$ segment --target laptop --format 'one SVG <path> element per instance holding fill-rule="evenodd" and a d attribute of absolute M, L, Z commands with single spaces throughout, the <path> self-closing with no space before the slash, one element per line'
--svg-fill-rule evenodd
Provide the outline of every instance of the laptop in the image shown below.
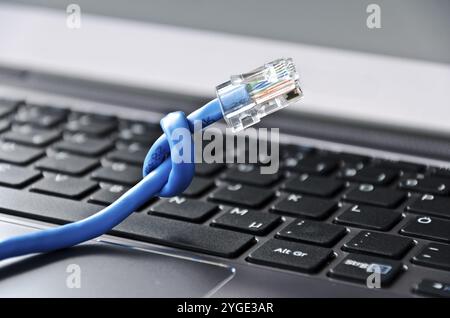
<path fill-rule="evenodd" d="M 275 174 L 264 175 L 251 163 L 197 163 L 195 178 L 187 190 L 175 198 L 153 198 L 116 228 L 96 239 L 65 250 L 0 261 L 0 297 L 449 297 L 450 291 L 450 78 L 449 3 L 442 1 L 353 2 L 332 1 L 265 2 L 135 1 L 126 3 L 107 1 L 36 1 L 0 1 L 0 239 L 80 220 L 101 210 L 140 180 L 145 153 L 162 132 L 158 121 L 168 112 L 179 110 L 189 113 L 215 97 L 215 87 L 231 77 L 281 57 L 292 57 L 297 67 L 304 96 L 301 101 L 263 119 L 258 128 L 279 128 L 279 169 Z"/>

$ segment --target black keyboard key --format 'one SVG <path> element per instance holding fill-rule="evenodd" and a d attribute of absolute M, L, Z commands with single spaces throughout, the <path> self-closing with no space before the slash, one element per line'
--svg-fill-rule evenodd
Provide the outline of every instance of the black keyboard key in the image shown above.
<path fill-rule="evenodd" d="M 164 199 L 159 202 L 155 204 L 150 208 L 149 213 L 160 216 L 178 219 L 187 221 L 200 223 L 204 221 L 212 215 L 217 212 L 218 206 L 210 203 L 189 199 L 182 197 L 176 196 L 168 199 Z"/>
<path fill-rule="evenodd" d="M 69 120 L 66 126 L 66 130 L 75 133 L 84 133 L 88 135 L 102 136 L 112 132 L 116 129 L 117 125 L 117 121 L 113 118 L 109 118 L 107 119 L 93 115 L 83 114 Z"/>
<path fill-rule="evenodd" d="M 268 201 L 272 198 L 274 194 L 272 191 L 251 186 L 239 184 L 229 184 L 221 187 L 212 193 L 210 194 L 209 198 L 213 200 L 221 201 L 235 205 L 241 205 L 251 207 L 257 207 L 262 205 Z"/>
<path fill-rule="evenodd" d="M 113 161 L 124 162 L 130 164 L 141 166 L 143 165 L 148 149 L 141 148 L 138 144 L 134 143 L 120 149 L 115 150 L 111 152 L 107 155 L 107 158 Z"/>
<path fill-rule="evenodd" d="M 352 239 L 343 246 L 343 250 L 351 252 L 376 255 L 391 258 L 398 259 L 402 257 L 407 251 L 413 247 L 414 243 L 411 239 L 406 238 L 389 234 L 365 231 L 361 231 Z"/>
<path fill-rule="evenodd" d="M 144 146 L 151 146 L 159 137 L 162 133 L 161 129 L 158 125 L 150 123 L 140 122 L 123 122 L 120 128 L 118 136 L 119 140 L 123 141 L 127 143 L 138 143 Z"/>
<path fill-rule="evenodd" d="M 261 167 L 255 165 L 243 164 L 239 164 L 230 168 L 224 173 L 222 177 L 226 180 L 234 182 L 243 183 L 258 186 L 268 186 L 274 183 L 279 180 L 281 176 L 279 173 L 269 174 L 264 174 L 260 172 Z"/>
<path fill-rule="evenodd" d="M 35 165 L 36 168 L 43 170 L 64 174 L 75 175 L 80 175 L 85 173 L 92 169 L 98 165 L 98 160 L 96 159 L 83 157 L 63 152 L 56 152 L 38 161 Z"/>
<path fill-rule="evenodd" d="M 97 156 L 107 151 L 113 147 L 113 143 L 111 140 L 105 139 L 90 138 L 83 134 L 76 134 L 71 136 L 66 136 L 65 139 L 55 144 L 54 147 L 58 150 L 64 151 L 81 155 L 90 156 Z"/>
<path fill-rule="evenodd" d="M 225 164 L 221 163 L 196 163 L 195 166 L 195 173 L 200 176 L 210 176 L 217 173 L 222 170 L 225 166 Z"/>
<path fill-rule="evenodd" d="M 442 269 L 450 272 L 450 245 L 441 244 L 433 243 L 429 243 L 415 256 L 413 257 L 412 262 L 418 265 L 435 268 Z"/>
<path fill-rule="evenodd" d="M 346 168 L 339 172 L 339 177 L 346 180 L 355 182 L 375 184 L 379 185 L 384 184 L 389 184 L 397 177 L 398 173 L 393 171 L 379 168 L 369 167 L 363 167 L 362 169 L 350 168 Z"/>
<path fill-rule="evenodd" d="M 165 245 L 223 257 L 231 258 L 239 255 L 256 241 L 253 236 L 247 234 L 196 224 L 137 213 L 130 216 L 113 229 L 113 234 L 125 237 L 153 243 Z"/>
<path fill-rule="evenodd" d="M 120 123 L 120 128 L 122 131 L 127 130 L 129 130 L 129 133 L 133 135 L 144 136 L 146 136 L 151 133 L 155 131 L 161 131 L 159 124 L 140 121 L 122 120 Z"/>
<path fill-rule="evenodd" d="M 381 231 L 387 231 L 394 227 L 402 218 L 401 213 L 393 211 L 388 209 L 369 206 L 357 205 L 352 205 L 347 208 L 344 212 L 335 218 L 335 222 L 341 224 L 362 228 Z"/>
<path fill-rule="evenodd" d="M 162 133 L 161 131 L 157 132 L 155 132 L 147 136 L 130 136 L 124 135 L 123 131 L 120 131 L 118 136 L 118 140 L 123 143 L 134 144 L 138 144 L 142 146 L 143 148 L 147 148 L 149 149 L 160 136 Z"/>
<path fill-rule="evenodd" d="M 403 180 L 399 183 L 399 187 L 403 189 L 409 190 L 415 192 L 419 192 L 435 194 L 440 195 L 448 195 L 450 190 L 450 180 L 442 178 L 434 177 L 430 176 L 426 176 L 422 178 L 408 178 Z"/>
<path fill-rule="evenodd" d="M 284 184 L 283 189 L 291 192 L 308 194 L 325 197 L 329 197 L 335 194 L 339 191 L 344 187 L 344 183 L 341 181 L 329 178 L 317 176 L 313 176 L 306 174 L 301 174 L 303 175 L 293 177 Z"/>
<path fill-rule="evenodd" d="M 0 142 L 0 161 L 15 164 L 21 165 L 25 165 L 30 163 L 40 157 L 44 155 L 44 151 L 43 150 L 19 145 L 15 143 L 9 142 Z"/>
<path fill-rule="evenodd" d="M 322 219 L 330 215 L 337 207 L 337 203 L 334 201 L 305 196 L 296 194 L 289 194 L 283 199 L 272 206 L 271 210 L 277 213 L 282 214 L 288 215 L 296 217 L 306 217 L 316 219 Z"/>
<path fill-rule="evenodd" d="M 306 156 L 300 159 L 290 158 L 286 159 L 284 163 L 286 169 L 301 173 L 308 173 L 322 175 L 326 175 L 334 170 L 338 167 L 338 162 L 336 159 L 318 156 Z"/>
<path fill-rule="evenodd" d="M 191 183 L 187 189 L 183 192 L 183 196 L 194 197 L 201 195 L 214 186 L 214 181 L 213 179 L 209 179 L 198 177 L 194 177 Z"/>
<path fill-rule="evenodd" d="M 250 262 L 263 265 L 277 267 L 291 270 L 311 273 L 319 271 L 334 255 L 332 250 L 326 248 L 308 245 L 300 243 L 285 241 L 276 239 L 272 239 L 267 242 L 250 254 L 247 259 Z"/>
<path fill-rule="evenodd" d="M 96 180 L 106 182 L 121 184 L 132 186 L 139 182 L 142 178 L 142 169 L 139 167 L 129 165 L 125 163 L 112 163 L 111 165 L 106 167 L 102 167 L 92 173 L 91 177 Z"/>
<path fill-rule="evenodd" d="M 7 100 L 1 99 L 0 102 L 0 117 L 4 117 L 16 111 L 17 108 L 21 102 L 17 101 Z"/>
<path fill-rule="evenodd" d="M 419 173 L 424 171 L 426 167 L 424 165 L 420 164 L 413 163 L 401 161 L 378 160 L 377 160 L 373 165 L 380 168 L 393 170 L 396 171 L 400 171 L 404 173 Z"/>
<path fill-rule="evenodd" d="M 63 122 L 67 118 L 68 111 L 64 109 L 33 105 L 29 105 L 19 109 L 15 116 L 14 120 L 19 123 L 24 124 L 29 124 L 37 127 L 48 128 L 53 127 Z"/>
<path fill-rule="evenodd" d="M 277 238 L 295 241 L 310 243 L 329 247 L 333 245 L 344 236 L 345 236 L 347 232 L 345 227 L 314 221 L 297 219 L 282 230 L 277 234 Z"/>
<path fill-rule="evenodd" d="M 423 279 L 417 286 L 414 290 L 417 293 L 433 297 L 437 297 L 450 298 L 450 282 L 446 282 L 439 280 Z"/>
<path fill-rule="evenodd" d="M 434 176 L 446 178 L 450 178 L 450 168 L 434 168 L 432 169 L 431 170 L 431 174 Z"/>
<path fill-rule="evenodd" d="M 438 218 L 425 216 L 419 216 L 407 222 L 406 226 L 401 229 L 401 234 L 428 239 L 434 241 L 441 241 L 446 243 L 450 243 L 450 221 L 444 220 Z"/>
<path fill-rule="evenodd" d="M 339 152 L 341 153 L 331 153 L 331 152 L 326 154 L 326 156 L 331 157 L 339 161 L 339 162 L 341 166 L 359 168 L 363 167 L 369 160 L 370 162 L 370 157 L 355 154 L 347 153 Z"/>
<path fill-rule="evenodd" d="M 394 207 L 398 205 L 406 198 L 406 194 L 398 190 L 376 187 L 370 184 L 361 184 L 343 196 L 343 199 L 347 201 L 366 204 L 375 205 L 383 207 Z"/>
<path fill-rule="evenodd" d="M 441 217 L 450 218 L 450 198 L 446 197 L 442 197 L 429 194 L 425 194 L 418 198 L 411 203 L 407 205 L 407 211 Z"/>
<path fill-rule="evenodd" d="M 96 188 L 97 184 L 93 182 L 88 180 L 80 179 L 58 174 L 58 175 L 49 176 L 45 177 L 41 180 L 31 186 L 30 191 L 38 192 L 47 194 L 69 198 L 74 199 L 82 197 Z"/>
<path fill-rule="evenodd" d="M 238 208 L 233 208 L 228 211 L 213 221 L 214 222 L 210 225 L 248 233 L 255 235 L 264 235 L 269 232 L 281 222 L 281 217 L 271 214 L 254 210 Z"/>
<path fill-rule="evenodd" d="M 118 118 L 115 115 L 109 114 L 94 113 L 88 112 L 72 111 L 68 119 L 68 121 L 69 121 L 84 117 L 89 117 L 89 120 L 95 121 L 110 122 L 118 122 Z"/>
<path fill-rule="evenodd" d="M 11 124 L 9 120 L 7 119 L 0 119 L 0 132 L 3 132 L 7 130 L 11 127 Z"/>
<path fill-rule="evenodd" d="M 363 255 L 350 254 L 336 266 L 330 270 L 329 274 L 331 277 L 365 284 L 370 283 L 376 283 L 375 275 L 379 274 L 380 287 L 384 287 L 388 285 L 401 273 L 403 266 L 401 262 L 371 256 Z"/>
<path fill-rule="evenodd" d="M 60 138 L 61 134 L 58 130 L 47 130 L 36 128 L 29 125 L 14 126 L 13 129 L 2 136 L 4 140 L 30 146 L 39 147 L 46 146 L 51 143 Z"/>
<path fill-rule="evenodd" d="M 24 186 L 29 183 L 30 183 L 40 177 L 41 173 L 37 171 L 26 168 L 19 167 L 13 166 L 9 164 L 0 164 L 0 185 L 19 188 Z"/>
<path fill-rule="evenodd" d="M 311 147 L 304 146 L 292 144 L 283 144 L 281 145 L 280 146 L 280 154 L 282 158 L 301 158 L 305 157 L 305 155 L 314 153 L 315 151 L 316 150 Z"/>
<path fill-rule="evenodd" d="M 0 213 L 14 215 L 58 224 L 62 224 L 80 220 L 90 216 L 101 210 L 103 207 L 74 200 L 55 197 L 19 190 L 4 188 L 0 188 Z"/>
<path fill-rule="evenodd" d="M 104 205 L 107 205 L 111 204 L 121 197 L 129 188 L 121 185 L 105 185 L 99 190 L 90 196 L 88 201 L 92 203 Z"/>

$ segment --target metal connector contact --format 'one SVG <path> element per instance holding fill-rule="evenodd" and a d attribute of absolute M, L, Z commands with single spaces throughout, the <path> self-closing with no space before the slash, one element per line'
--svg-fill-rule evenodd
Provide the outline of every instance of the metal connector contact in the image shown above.
<path fill-rule="evenodd" d="M 230 128 L 235 132 L 242 130 L 259 122 L 262 117 L 279 110 L 300 99 L 303 94 L 299 84 L 299 77 L 294 64 L 291 58 L 279 59 L 268 63 L 250 72 L 231 76 L 230 80 L 220 85 L 216 88 L 218 98 L 220 102 L 224 118 Z"/>

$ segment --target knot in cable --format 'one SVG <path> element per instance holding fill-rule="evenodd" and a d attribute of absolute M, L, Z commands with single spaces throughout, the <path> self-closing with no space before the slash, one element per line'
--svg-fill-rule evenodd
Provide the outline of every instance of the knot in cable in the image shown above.
<path fill-rule="evenodd" d="M 195 172 L 194 157 L 194 146 L 192 136 L 193 129 L 191 123 L 183 112 L 177 111 L 168 114 L 161 119 L 160 124 L 164 134 L 157 139 L 148 152 L 144 161 L 143 168 L 143 177 L 147 176 L 148 174 L 166 161 L 170 161 L 171 168 L 169 173 L 162 176 L 168 179 L 157 195 L 164 197 L 169 197 L 177 195 L 181 193 L 188 187 L 191 182 Z"/>

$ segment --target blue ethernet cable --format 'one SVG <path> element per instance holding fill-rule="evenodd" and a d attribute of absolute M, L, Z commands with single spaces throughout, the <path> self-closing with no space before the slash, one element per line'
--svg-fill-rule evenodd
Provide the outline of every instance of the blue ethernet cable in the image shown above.
<path fill-rule="evenodd" d="M 192 137 L 188 140 L 182 138 L 172 139 L 175 130 L 182 128 L 194 134 L 195 123 L 201 121 L 202 129 L 223 118 L 234 132 L 241 130 L 260 121 L 261 118 L 298 100 L 302 95 L 298 81 L 298 76 L 291 58 L 287 59 L 278 59 L 248 73 L 232 76 L 230 80 L 217 87 L 217 98 L 198 109 L 187 116 L 182 112 L 174 112 L 167 115 L 160 122 L 164 134 L 157 139 L 150 149 L 146 156 L 143 167 L 143 179 L 112 204 L 93 215 L 82 220 L 57 227 L 34 232 L 0 241 L 0 260 L 33 253 L 43 253 L 70 247 L 95 238 L 109 231 L 125 219 L 154 196 L 169 197 L 182 193 L 189 185 L 194 175 L 194 147 Z M 186 149 L 190 147 L 190 160 L 186 162 L 174 160 L 176 155 L 174 149 Z"/>

